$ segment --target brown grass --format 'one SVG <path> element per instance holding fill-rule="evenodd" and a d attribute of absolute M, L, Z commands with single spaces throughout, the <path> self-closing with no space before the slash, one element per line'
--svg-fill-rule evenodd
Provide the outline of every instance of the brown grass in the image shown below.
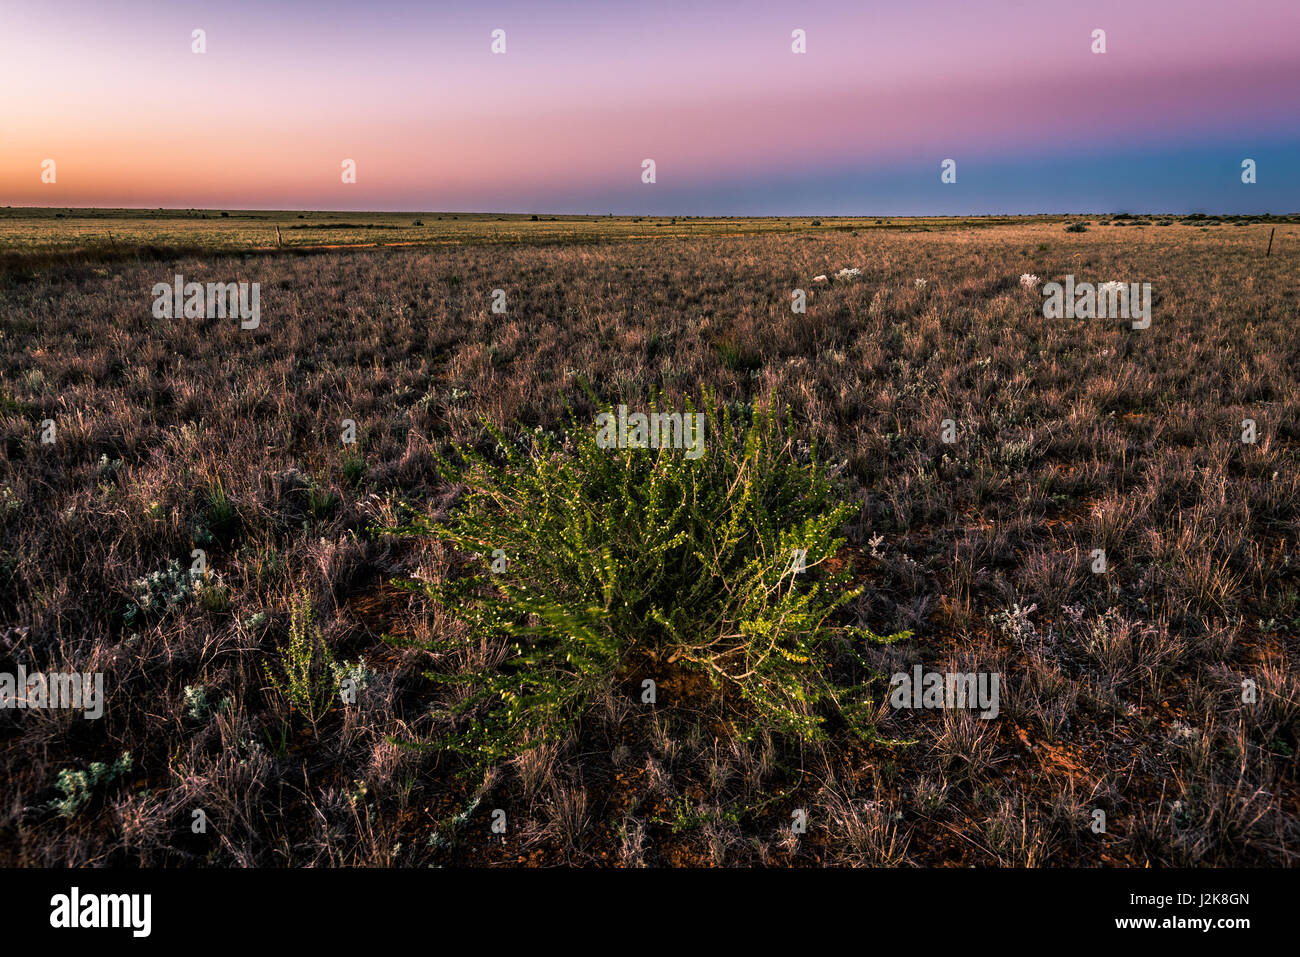
<path fill-rule="evenodd" d="M 278 253 L 122 249 L 94 254 L 5 252 L 0 281 L 0 665 L 104 671 L 109 704 L 97 723 L 57 712 L 0 711 L 0 864 L 422 865 L 436 863 L 1005 865 L 1291 864 L 1300 841 L 1298 650 L 1300 619 L 1297 224 L 1280 224 L 1271 259 L 1261 257 L 1265 227 L 1181 225 L 1065 233 L 1061 221 L 907 231 L 797 230 L 738 235 Z M 881 711 L 880 737 L 913 744 L 739 742 L 687 718 L 692 689 L 668 684 L 652 709 L 632 693 L 597 707 L 573 740 L 473 782 L 457 777 L 454 761 L 391 744 L 421 738 L 433 689 L 420 673 L 451 665 L 385 644 L 382 635 L 417 639 L 463 627 L 453 614 L 385 584 L 396 575 L 446 575 L 452 558 L 431 542 L 399 543 L 372 530 L 396 518 L 398 501 L 444 511 L 455 498 L 433 469 L 432 452 L 482 437 L 479 414 L 507 428 L 560 425 L 566 400 L 588 412 L 579 379 L 612 400 L 643 404 L 657 388 L 678 399 L 708 385 L 730 402 L 773 393 L 850 484 L 861 506 L 848 531 L 857 578 L 867 587 L 852 614 L 877 630 L 914 629 L 911 642 L 872 651 L 882 672 L 949 666 L 1003 673 L 1003 714 L 988 722 L 951 712 Z M 321 636 L 339 660 L 364 658 L 375 675 L 353 707 L 336 706 L 313 730 L 295 716 L 262 676 L 286 638 L 293 595 L 310 594 Z M 1044 320 L 1039 295 L 1018 287 L 1020 273 L 1151 282 L 1156 301 L 1150 330 L 1115 320 Z M 242 332 L 234 320 L 154 320 L 149 289 L 177 272 L 196 280 L 261 282 L 262 326 Z M 128 625 L 133 581 L 203 547 L 225 590 Z M 69 821 L 48 809 L 58 772 L 132 751 L 135 768 Z M 214 707 L 192 718 L 184 689 L 202 685 Z M 812 284 L 846 265 L 863 269 L 857 281 Z M 809 290 L 807 315 L 790 312 L 791 289 Z M 358 422 L 358 446 L 338 441 L 344 417 Z M 507 315 L 490 313 L 491 289 L 508 291 Z M 39 422 L 57 422 L 57 443 L 40 445 Z M 1107 574 L 1090 572 L 1092 549 L 1106 549 Z M 1254 446 L 1239 441 L 1245 417 L 1259 423 Z M 495 808 L 507 811 L 507 834 L 489 832 Z M 1242 703 L 1242 680 L 1257 683 L 1259 704 Z M 958 442 L 941 442 L 941 421 L 956 420 Z M 196 807 L 211 821 L 206 835 L 190 831 Z M 807 811 L 807 834 L 790 831 L 796 809 Z M 1094 809 L 1106 811 L 1106 833 L 1090 830 Z"/>

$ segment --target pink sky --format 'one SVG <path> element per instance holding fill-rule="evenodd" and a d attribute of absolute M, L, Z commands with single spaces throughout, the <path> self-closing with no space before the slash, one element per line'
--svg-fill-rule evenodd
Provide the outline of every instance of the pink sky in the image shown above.
<path fill-rule="evenodd" d="M 538 209 L 624 200 L 631 210 L 649 196 L 639 178 L 642 158 L 655 158 L 661 192 L 722 182 L 740 183 L 920 166 L 936 182 L 941 159 L 1012 160 L 1040 152 L 1123 151 L 1190 141 L 1220 141 L 1231 155 L 1300 131 L 1300 4 L 1293 0 L 1076 2 L 756 3 L 515 3 L 15 3 L 0 13 L 0 204 L 368 209 Z M 358 161 L 358 183 L 340 183 L 342 159 Z M 808 54 L 792 54 L 790 32 L 806 29 Z M 1106 29 L 1108 53 L 1091 54 L 1091 31 Z M 490 33 L 505 29 L 508 53 L 492 55 Z M 207 30 L 207 53 L 191 53 L 193 28 Z M 43 159 L 57 161 L 57 184 L 40 182 Z"/>

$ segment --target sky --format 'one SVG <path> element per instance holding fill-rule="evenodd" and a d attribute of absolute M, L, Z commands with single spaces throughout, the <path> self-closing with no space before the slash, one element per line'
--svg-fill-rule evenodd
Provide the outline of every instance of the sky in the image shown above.
<path fill-rule="evenodd" d="M 1300 211 L 1300 0 L 748 0 L 641 0 L 355 2 L 128 0 L 0 0 L 0 205 L 711 215 L 904 215 L 1125 212 L 1287 213 Z M 1256 183 L 1241 182 L 1244 159 L 1256 161 Z M 946 159 L 955 160 L 956 182 L 940 181 Z M 356 182 L 343 183 L 343 160 L 355 161 Z M 1096 29 L 1105 30 L 1106 53 L 1092 53 Z M 204 30 L 206 52 L 193 53 L 193 30 Z M 806 54 L 792 52 L 794 30 L 806 35 Z M 655 161 L 655 182 L 642 182 L 645 159 Z M 494 30 L 504 31 L 505 53 L 492 52 Z M 54 182 L 41 181 L 45 160 L 54 160 Z"/>

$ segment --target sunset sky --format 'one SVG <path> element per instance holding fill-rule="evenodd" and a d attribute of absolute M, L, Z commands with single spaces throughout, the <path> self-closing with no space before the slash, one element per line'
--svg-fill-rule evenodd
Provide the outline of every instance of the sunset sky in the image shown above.
<path fill-rule="evenodd" d="M 947 214 L 1139 211 L 1300 212 L 1300 3 L 1295 0 L 826 0 L 518 2 L 80 2 L 0 0 L 0 205 L 695 214 Z M 357 162 L 357 184 L 339 181 L 344 158 Z M 1258 183 L 1240 182 L 1245 157 L 1258 163 Z M 957 183 L 940 183 L 940 163 L 957 161 Z M 191 53 L 191 31 L 206 30 L 207 53 Z M 807 54 L 791 53 L 791 31 L 807 33 Z M 1095 28 L 1106 30 L 1108 53 L 1090 52 Z M 640 181 L 644 158 L 657 162 L 657 183 Z M 506 33 L 506 54 L 490 52 L 494 28 Z M 41 163 L 57 163 L 57 183 L 41 183 Z"/>

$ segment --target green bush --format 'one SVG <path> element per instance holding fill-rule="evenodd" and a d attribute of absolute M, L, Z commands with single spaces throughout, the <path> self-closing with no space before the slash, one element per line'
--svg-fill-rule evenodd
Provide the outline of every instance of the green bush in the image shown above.
<path fill-rule="evenodd" d="M 864 684 L 836 681 L 832 673 L 860 678 L 864 665 L 856 648 L 871 632 L 832 623 L 834 612 L 857 595 L 846 566 L 831 574 L 826 566 L 845 540 L 836 536 L 852 506 L 836 502 L 833 485 L 812 450 L 802 452 L 772 411 L 723 410 L 705 396 L 703 454 L 691 460 L 682 449 L 600 448 L 596 426 L 570 421 L 563 440 L 536 429 L 517 443 L 485 421 L 498 446 L 491 458 L 461 447 L 439 463 L 445 479 L 464 489 L 447 521 L 435 524 L 415 512 L 411 523 L 388 532 L 434 537 L 473 557 L 461 574 L 437 583 L 408 581 L 403 584 L 427 594 L 468 625 L 463 638 L 421 645 L 436 653 L 474 649 L 495 638 L 506 650 L 498 667 L 458 674 L 428 673 L 431 679 L 470 688 L 458 704 L 435 711 L 447 732 L 434 746 L 467 755 L 480 765 L 494 762 L 563 736 L 594 699 L 634 675 L 662 676 L 675 666 L 708 675 L 721 716 L 743 737 L 762 729 L 810 738 L 825 737 L 825 720 L 835 714 L 865 736 Z M 806 550 L 799 571 L 795 549 Z"/>

